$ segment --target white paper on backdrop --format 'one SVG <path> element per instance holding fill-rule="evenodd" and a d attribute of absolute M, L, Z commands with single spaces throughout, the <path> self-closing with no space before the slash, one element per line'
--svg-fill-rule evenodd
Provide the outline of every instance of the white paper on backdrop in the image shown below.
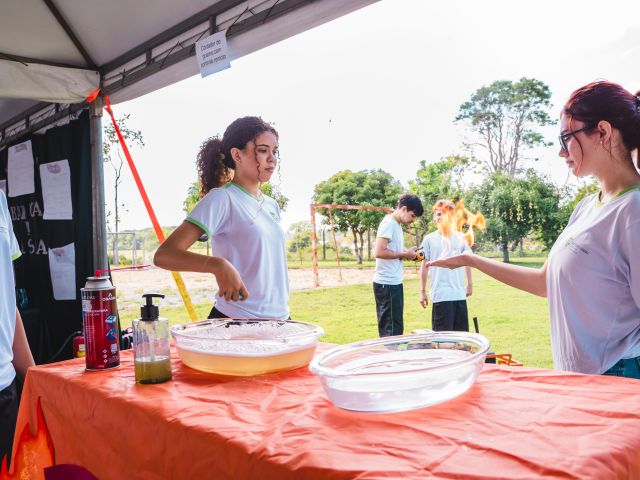
<path fill-rule="evenodd" d="M 70 170 L 68 160 L 65 159 L 40 165 L 40 175 L 42 186 L 42 190 L 44 205 L 44 211 L 43 218 L 46 220 L 68 220 L 72 219 L 72 207 L 70 177 Z"/>
<path fill-rule="evenodd" d="M 48 251 L 50 271 L 54 297 L 57 300 L 76 300 L 75 261 L 75 248 L 73 243 L 59 248 L 50 249 Z"/>
<path fill-rule="evenodd" d="M 2 190 L 5 194 L 6 196 L 7 190 L 7 181 L 5 180 L 0 180 L 0 190 Z"/>
<path fill-rule="evenodd" d="M 226 38 L 226 30 L 216 33 L 195 43 L 196 53 L 196 57 L 202 78 L 225 69 L 230 68 L 230 60 Z"/>
<path fill-rule="evenodd" d="M 27 194 L 34 193 L 34 162 L 31 141 L 27 141 L 8 148 L 8 173 L 7 177 L 8 183 L 8 197 L 15 197 Z"/>

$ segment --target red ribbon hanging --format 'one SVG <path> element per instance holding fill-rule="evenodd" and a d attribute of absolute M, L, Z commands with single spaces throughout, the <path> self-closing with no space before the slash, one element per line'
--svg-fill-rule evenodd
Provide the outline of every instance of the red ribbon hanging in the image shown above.
<path fill-rule="evenodd" d="M 141 196 L 150 218 L 157 237 L 160 243 L 164 242 L 165 238 L 156 216 L 150 202 L 144 187 L 124 139 L 118 126 L 111 108 L 110 100 L 108 95 L 104 95 L 105 109 L 110 115 L 113 125 L 121 146 L 124 153 Z"/>

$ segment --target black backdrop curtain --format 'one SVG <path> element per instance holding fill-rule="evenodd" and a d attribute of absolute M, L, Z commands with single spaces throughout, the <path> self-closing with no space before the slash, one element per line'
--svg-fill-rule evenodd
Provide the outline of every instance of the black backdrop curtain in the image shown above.
<path fill-rule="evenodd" d="M 78 118 L 63 126 L 53 128 L 40 135 L 30 134 L 17 140 L 14 145 L 31 139 L 34 159 L 34 193 L 15 197 L 7 197 L 13 224 L 13 228 L 23 255 L 14 262 L 17 289 L 26 291 L 26 300 L 19 291 L 18 299 L 29 342 L 37 364 L 72 357 L 72 342 L 68 343 L 57 358 L 52 358 L 74 332 L 82 330 L 82 313 L 79 289 L 83 286 L 87 277 L 92 275 L 94 269 L 91 179 L 90 132 L 88 111 L 84 110 Z M 65 159 L 69 161 L 73 220 L 43 220 L 44 209 L 39 165 Z M 75 250 L 76 300 L 54 300 L 48 256 L 49 249 L 62 247 L 73 242 Z M 0 152 L 0 180 L 7 178 L 8 148 Z"/>

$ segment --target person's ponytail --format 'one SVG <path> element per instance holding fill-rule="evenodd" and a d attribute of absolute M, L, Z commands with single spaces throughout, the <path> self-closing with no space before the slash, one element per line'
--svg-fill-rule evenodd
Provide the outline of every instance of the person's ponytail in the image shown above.
<path fill-rule="evenodd" d="M 231 170 L 235 169 L 235 164 L 231 158 L 230 153 L 224 149 L 222 140 L 217 137 L 212 137 L 202 143 L 200 150 L 197 156 L 197 165 L 198 175 L 201 185 L 201 197 L 207 194 L 211 189 L 219 187 L 230 181 L 232 177 Z"/>

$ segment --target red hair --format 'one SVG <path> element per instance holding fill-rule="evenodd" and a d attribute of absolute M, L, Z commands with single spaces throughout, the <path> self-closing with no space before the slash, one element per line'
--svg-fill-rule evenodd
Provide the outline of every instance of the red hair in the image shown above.
<path fill-rule="evenodd" d="M 604 81 L 595 81 L 574 91 L 565 105 L 563 111 L 569 118 L 575 119 L 595 128 L 598 122 L 603 120 L 608 122 L 621 133 L 624 144 L 631 151 L 640 147 L 640 90 L 634 95 L 616 83 Z M 640 169 L 640 154 L 637 161 Z"/>

